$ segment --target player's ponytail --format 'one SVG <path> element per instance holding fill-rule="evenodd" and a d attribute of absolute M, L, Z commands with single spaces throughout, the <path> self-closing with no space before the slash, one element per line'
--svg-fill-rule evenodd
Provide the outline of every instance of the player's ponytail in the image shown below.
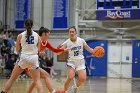
<path fill-rule="evenodd" d="M 24 23 L 25 27 L 27 31 L 27 33 L 26 38 L 27 38 L 32 35 L 32 32 L 33 20 L 29 19 L 26 19 Z"/>

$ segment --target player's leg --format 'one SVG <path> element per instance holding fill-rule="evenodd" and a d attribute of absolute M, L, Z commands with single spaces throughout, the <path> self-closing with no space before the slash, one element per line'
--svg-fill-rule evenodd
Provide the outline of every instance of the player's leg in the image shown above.
<path fill-rule="evenodd" d="M 22 69 L 16 64 L 12 72 L 11 76 L 7 82 L 6 83 L 3 90 L 3 93 L 7 93 L 10 89 L 12 85 L 14 82 L 23 71 L 23 69 Z"/>
<path fill-rule="evenodd" d="M 76 85 L 77 85 L 78 88 L 80 86 L 85 82 L 86 78 L 86 70 L 85 69 L 83 70 L 78 70 L 77 73 L 78 77 Z"/>
<path fill-rule="evenodd" d="M 46 71 L 41 68 L 39 68 L 40 70 L 41 79 L 42 78 L 46 79 L 45 80 L 46 86 L 50 92 L 55 92 L 55 91 L 52 86 L 51 84 L 51 80 L 49 75 Z M 35 87 L 35 83 L 33 82 L 32 81 L 29 87 L 28 92 L 29 93 L 31 93 L 34 87 Z M 28 73 L 31 77 L 32 79 L 32 75 L 28 70 Z"/>
<path fill-rule="evenodd" d="M 43 89 L 42 84 L 40 78 L 40 69 L 38 68 L 36 69 L 30 69 L 30 72 L 32 76 L 33 82 L 35 85 L 37 89 L 38 93 L 43 93 Z"/>
<path fill-rule="evenodd" d="M 32 81 L 27 91 L 29 92 L 27 93 L 32 93 L 33 88 L 34 90 L 35 85 L 36 84 Z"/>
<path fill-rule="evenodd" d="M 33 82 L 34 85 L 35 83 L 35 87 L 37 88 L 38 93 L 43 93 L 43 88 L 40 78 L 40 72 L 38 60 L 38 55 L 30 55 L 30 59 L 27 54 L 26 58 L 28 58 L 29 62 L 30 63 L 26 63 L 32 78 Z M 28 66 L 28 64 L 29 64 L 29 65 Z"/>
<path fill-rule="evenodd" d="M 44 69 L 40 68 L 40 71 L 41 77 L 45 79 L 45 82 L 46 86 L 50 92 L 51 92 L 55 91 L 52 86 L 51 81 L 52 83 L 49 73 L 48 75 L 48 71 L 47 73 Z"/>
<path fill-rule="evenodd" d="M 27 89 L 28 93 L 32 93 L 32 91 L 35 86 L 35 82 L 32 81 L 30 85 L 29 86 L 28 91 Z M 32 74 L 31 74 L 29 69 L 26 69 L 26 71 L 29 75 L 32 79 Z"/>
<path fill-rule="evenodd" d="M 72 80 L 73 80 L 75 73 L 75 69 L 69 66 L 67 68 L 67 79 L 64 85 L 64 90 L 67 91 L 70 85 Z"/>
<path fill-rule="evenodd" d="M 78 62 L 78 64 L 76 69 L 76 73 L 78 76 L 77 83 L 76 84 L 78 88 L 80 86 L 85 82 L 86 78 L 86 71 L 85 67 L 86 69 L 85 64 L 85 60 L 83 59 L 81 60 L 76 61 Z"/>

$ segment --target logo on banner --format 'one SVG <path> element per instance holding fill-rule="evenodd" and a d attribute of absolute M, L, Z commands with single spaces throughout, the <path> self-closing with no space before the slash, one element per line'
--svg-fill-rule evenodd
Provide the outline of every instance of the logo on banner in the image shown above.
<path fill-rule="evenodd" d="M 115 11 L 107 11 L 107 13 L 106 17 L 112 19 L 120 19 L 127 18 L 131 18 L 131 12 L 129 11 L 123 11 L 117 10 Z"/>

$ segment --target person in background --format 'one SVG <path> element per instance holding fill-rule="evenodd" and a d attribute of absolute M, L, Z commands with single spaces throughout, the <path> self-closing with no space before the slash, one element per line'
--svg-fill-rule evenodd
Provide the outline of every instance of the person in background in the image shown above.
<path fill-rule="evenodd" d="M 9 77 L 10 76 L 13 69 L 15 65 L 16 61 L 16 54 L 10 54 L 10 55 L 8 59 L 5 64 L 5 68 L 3 68 L 10 71 L 10 73 L 6 76 Z"/>
<path fill-rule="evenodd" d="M 8 48 L 9 46 L 10 53 L 14 53 L 15 42 L 14 39 L 13 40 L 11 33 L 8 37 L 7 42 Z"/>

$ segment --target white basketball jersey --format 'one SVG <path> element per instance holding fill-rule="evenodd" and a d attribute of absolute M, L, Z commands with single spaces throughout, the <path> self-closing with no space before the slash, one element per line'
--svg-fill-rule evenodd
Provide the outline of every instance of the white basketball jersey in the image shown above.
<path fill-rule="evenodd" d="M 35 56 L 38 52 L 38 45 L 37 47 L 38 41 L 38 34 L 36 32 L 32 31 L 32 35 L 28 38 L 26 38 L 26 36 L 27 32 L 25 31 L 20 34 L 22 34 L 21 43 L 21 54 L 35 54 Z"/>
<path fill-rule="evenodd" d="M 86 45 L 87 45 L 87 44 L 84 39 L 83 39 L 79 37 L 76 38 L 78 39 L 74 42 L 73 42 L 69 39 L 68 39 L 62 44 L 64 48 L 70 48 L 69 52 L 68 53 L 68 60 L 79 59 L 83 59 L 84 58 L 83 53 L 83 49 L 84 47 L 82 46 Z"/>

